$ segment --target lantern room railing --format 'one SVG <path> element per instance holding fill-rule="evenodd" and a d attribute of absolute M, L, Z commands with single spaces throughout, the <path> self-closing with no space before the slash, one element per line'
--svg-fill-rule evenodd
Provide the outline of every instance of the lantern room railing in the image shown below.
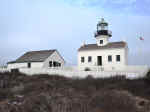
<path fill-rule="evenodd" d="M 106 35 L 110 37 L 112 36 L 112 32 L 108 30 L 99 30 L 101 31 L 96 31 L 94 35 L 95 35 L 95 37 L 102 35 Z"/>

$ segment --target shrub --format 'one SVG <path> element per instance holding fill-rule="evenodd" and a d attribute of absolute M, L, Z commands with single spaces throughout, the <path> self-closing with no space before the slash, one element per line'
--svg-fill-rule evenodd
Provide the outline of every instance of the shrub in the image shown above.
<path fill-rule="evenodd" d="M 85 71 L 91 71 L 91 69 L 87 67 L 86 69 L 85 67 Z"/>
<path fill-rule="evenodd" d="M 150 69 L 146 75 L 145 79 L 147 83 L 150 83 Z"/>
<path fill-rule="evenodd" d="M 19 71 L 19 69 L 11 69 L 11 73 L 18 73 Z"/>

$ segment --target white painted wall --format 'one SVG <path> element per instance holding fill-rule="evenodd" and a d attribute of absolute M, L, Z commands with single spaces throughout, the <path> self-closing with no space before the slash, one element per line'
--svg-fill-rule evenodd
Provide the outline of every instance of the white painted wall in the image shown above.
<path fill-rule="evenodd" d="M 43 67 L 47 68 L 48 66 L 49 68 L 49 62 L 51 61 L 55 61 L 61 63 L 61 66 L 64 66 L 65 62 L 58 52 L 56 50 L 52 55 L 45 60 Z"/>
<path fill-rule="evenodd" d="M 31 64 L 31 68 L 42 68 L 43 66 L 43 62 L 32 62 Z"/>
<path fill-rule="evenodd" d="M 98 46 L 103 46 L 107 44 L 108 44 L 109 40 L 109 37 L 106 35 L 103 35 L 96 37 L 96 42 Z M 103 44 L 100 44 L 100 40 L 103 40 Z"/>
<path fill-rule="evenodd" d="M 24 68 L 28 68 L 28 63 L 11 63 L 13 64 L 8 64 L 7 68 L 8 66 L 8 69 Z M 43 62 L 31 62 L 31 68 L 42 68 L 43 66 Z"/>
<path fill-rule="evenodd" d="M 125 58 L 126 62 L 125 60 L 126 63 L 124 64 L 128 65 L 128 55 L 129 57 L 128 53 L 129 55 L 129 50 L 128 46 L 126 46 L 125 51 Z"/>
<path fill-rule="evenodd" d="M 95 50 L 79 51 L 78 54 L 78 66 L 80 70 L 85 70 L 86 67 L 90 68 L 95 67 L 96 67 L 98 63 L 97 62 L 97 56 L 102 56 L 102 67 L 104 67 L 104 71 L 106 68 L 107 70 L 118 69 L 123 69 L 127 64 L 127 55 L 128 51 L 127 53 L 127 48 L 122 48 L 120 49 L 111 49 L 99 50 Z M 116 61 L 116 55 L 120 55 L 121 61 L 119 62 Z M 108 62 L 108 55 L 112 55 L 112 62 Z M 88 56 L 92 56 L 92 62 L 88 62 Z M 81 57 L 84 57 L 85 58 L 85 62 L 83 63 L 81 63 Z"/>
<path fill-rule="evenodd" d="M 7 68 L 10 69 L 23 68 L 27 68 L 27 63 L 10 63 L 12 64 L 8 64 Z"/>

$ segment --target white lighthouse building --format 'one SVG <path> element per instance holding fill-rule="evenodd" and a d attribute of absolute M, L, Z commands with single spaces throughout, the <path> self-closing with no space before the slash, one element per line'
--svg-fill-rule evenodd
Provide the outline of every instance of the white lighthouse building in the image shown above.
<path fill-rule="evenodd" d="M 30 51 L 26 53 L 14 61 L 10 62 L 8 62 L 8 65 L 6 69 L 0 68 L 0 72 L 13 71 L 18 71 L 19 69 L 19 72 L 24 73 L 28 75 L 41 74 L 55 74 L 62 75 L 68 77 L 76 77 L 83 78 L 88 76 L 89 75 L 93 76 L 95 78 L 106 78 L 116 76 L 124 76 L 128 79 L 134 79 L 141 78 L 145 77 L 149 70 L 149 67 L 146 65 L 142 66 L 136 65 L 128 65 L 128 46 L 126 42 L 122 41 L 114 42 L 110 42 L 109 40 L 112 36 L 112 32 L 108 30 L 108 23 L 102 18 L 98 23 L 96 32 L 94 36 L 96 40 L 97 41 L 93 44 L 86 44 L 84 43 L 78 50 L 78 65 L 76 66 L 66 66 L 63 58 L 59 53 L 57 50 L 50 50 L 34 51 Z"/>
<path fill-rule="evenodd" d="M 96 43 L 94 44 L 85 44 L 81 46 L 78 50 L 78 68 L 81 70 L 92 70 L 99 69 L 103 71 L 112 70 L 121 70 L 125 68 L 128 63 L 128 47 L 127 43 L 123 41 L 115 42 L 109 42 L 109 40 L 112 36 L 111 30 L 110 32 L 108 29 L 108 23 L 102 18 L 100 22 L 98 22 L 97 26 L 97 30 L 95 34 Z"/>

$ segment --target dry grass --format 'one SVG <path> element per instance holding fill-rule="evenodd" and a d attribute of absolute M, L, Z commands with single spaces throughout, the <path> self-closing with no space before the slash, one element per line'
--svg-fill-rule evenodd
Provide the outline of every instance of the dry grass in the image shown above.
<path fill-rule="evenodd" d="M 141 79 L 135 80 L 128 80 L 123 77 L 118 77 L 103 79 L 95 79 L 90 76 L 84 79 L 72 79 L 56 75 L 48 75 L 44 74 L 40 75 L 29 76 L 19 73 L 0 73 L 0 99 L 2 103 L 6 101 L 11 103 L 7 104 L 0 105 L 0 112 L 4 112 L 6 111 L 13 112 L 11 111 L 18 112 L 61 112 L 59 111 L 66 112 L 123 112 L 148 112 L 150 105 L 149 106 L 150 99 L 150 82 L 149 77 Z M 17 94 L 21 96 L 21 98 L 17 97 L 16 98 Z M 14 102 L 18 103 L 14 105 Z M 137 107 L 140 106 L 140 108 Z"/>

